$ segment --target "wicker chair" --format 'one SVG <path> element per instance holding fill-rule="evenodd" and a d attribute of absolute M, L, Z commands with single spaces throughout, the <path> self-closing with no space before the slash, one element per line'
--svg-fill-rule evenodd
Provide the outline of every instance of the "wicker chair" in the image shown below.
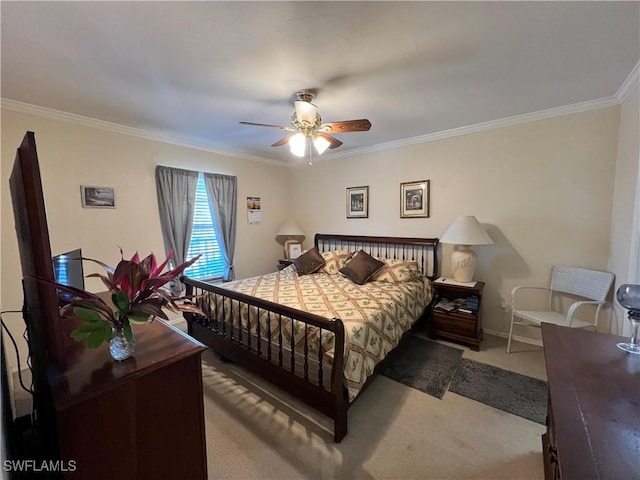
<path fill-rule="evenodd" d="M 510 353 L 510 349 L 514 324 L 540 327 L 543 322 L 551 323 L 573 328 L 592 328 L 596 330 L 600 309 L 606 303 L 605 299 L 615 278 L 612 273 L 586 269 L 572 266 L 555 265 L 552 270 L 551 286 L 547 287 L 517 286 L 511 290 L 511 322 L 506 353 Z M 527 290 L 544 290 L 548 292 L 548 304 L 545 310 L 519 310 L 515 302 Z M 593 321 L 586 321 L 575 317 L 576 310 L 585 305 L 592 305 L 596 307 Z M 574 300 L 564 314 L 559 305 L 562 296 Z"/>

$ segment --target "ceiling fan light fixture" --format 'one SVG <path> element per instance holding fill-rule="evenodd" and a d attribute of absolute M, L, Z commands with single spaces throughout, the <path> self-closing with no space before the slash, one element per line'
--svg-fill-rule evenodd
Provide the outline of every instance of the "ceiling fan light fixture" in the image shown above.
<path fill-rule="evenodd" d="M 316 124 L 317 107 L 309 102 L 303 101 L 295 101 L 295 108 L 297 120 L 301 123 L 305 122 L 312 126 Z"/>
<path fill-rule="evenodd" d="M 254 126 L 275 128 L 289 132 L 294 132 L 270 145 L 274 148 L 288 144 L 292 155 L 303 158 L 307 152 L 307 143 L 309 143 L 309 159 L 313 153 L 313 147 L 320 156 L 329 148 L 334 149 L 341 146 L 342 142 L 332 135 L 350 132 L 365 132 L 371 128 L 371 122 L 366 119 L 359 119 L 331 122 L 323 124 L 322 119 L 315 106 L 312 102 L 316 94 L 314 89 L 304 89 L 297 92 L 297 99 L 294 103 L 295 109 L 291 116 L 291 126 L 287 126 L 249 122 L 240 122 L 241 124 Z"/>
<path fill-rule="evenodd" d="M 327 149 L 331 144 L 327 139 L 321 136 L 315 136 L 313 139 L 313 143 L 316 150 L 319 155 L 322 155 Z"/>
<path fill-rule="evenodd" d="M 296 133 L 296 134 L 290 137 L 288 141 L 291 153 L 299 157 L 304 157 L 306 148 L 306 138 L 304 134 L 300 133 Z"/>

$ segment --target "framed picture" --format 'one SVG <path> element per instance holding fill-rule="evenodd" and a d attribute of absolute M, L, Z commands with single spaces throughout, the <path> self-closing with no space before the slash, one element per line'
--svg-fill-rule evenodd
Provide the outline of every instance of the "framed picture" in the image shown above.
<path fill-rule="evenodd" d="M 361 186 L 359 187 L 350 187 L 346 189 L 346 218 L 368 218 L 368 186 Z"/>
<path fill-rule="evenodd" d="M 400 203 L 401 201 L 400 214 L 400 218 L 410 218 L 429 217 L 429 179 L 420 181 L 401 183 L 401 194 Z"/>
<path fill-rule="evenodd" d="M 83 208 L 115 208 L 115 190 L 113 187 L 91 186 L 87 186 L 81 185 L 81 200 Z"/>
<path fill-rule="evenodd" d="M 286 240 L 285 245 L 286 259 L 292 260 L 300 256 L 302 252 L 302 245 L 300 242 L 293 240 Z"/>

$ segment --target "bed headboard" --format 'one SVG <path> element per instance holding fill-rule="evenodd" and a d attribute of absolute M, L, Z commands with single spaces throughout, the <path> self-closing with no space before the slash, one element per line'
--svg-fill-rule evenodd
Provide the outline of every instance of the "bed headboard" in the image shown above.
<path fill-rule="evenodd" d="M 376 236 L 343 235 L 331 234 L 323 234 L 317 233 L 314 239 L 314 244 L 320 252 L 345 249 L 356 251 L 361 249 L 373 256 L 394 259 L 415 261 L 424 275 L 433 280 L 438 277 L 438 267 L 437 254 L 439 239 L 435 238 L 382 237 Z"/>

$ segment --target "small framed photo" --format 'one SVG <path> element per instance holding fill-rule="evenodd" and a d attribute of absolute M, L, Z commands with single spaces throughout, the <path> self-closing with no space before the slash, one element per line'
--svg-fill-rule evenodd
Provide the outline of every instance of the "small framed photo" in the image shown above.
<path fill-rule="evenodd" d="M 368 218 L 368 186 L 360 186 L 358 187 L 350 187 L 346 189 L 346 218 Z"/>
<path fill-rule="evenodd" d="M 287 240 L 285 243 L 286 256 L 288 260 L 292 260 L 297 258 L 301 255 L 302 251 L 302 245 L 300 242 L 292 240 Z"/>
<path fill-rule="evenodd" d="M 430 180 L 401 183 L 401 197 L 400 218 L 420 218 L 429 217 L 429 192 Z"/>
<path fill-rule="evenodd" d="M 116 205 L 115 200 L 115 190 L 113 187 L 93 186 L 87 186 L 81 185 L 81 200 L 83 208 L 115 208 Z"/>

